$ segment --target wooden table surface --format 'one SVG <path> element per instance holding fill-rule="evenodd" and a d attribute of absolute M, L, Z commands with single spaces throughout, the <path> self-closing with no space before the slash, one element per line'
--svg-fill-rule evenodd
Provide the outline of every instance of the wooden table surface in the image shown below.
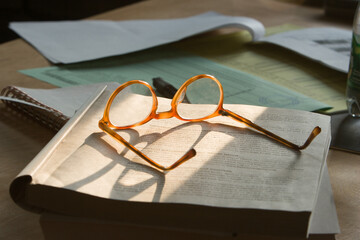
<path fill-rule="evenodd" d="M 352 23 L 326 18 L 323 9 L 304 5 L 301 0 L 221 0 L 208 0 L 204 1 L 188 0 L 148 0 L 92 17 L 92 19 L 109 19 L 113 20 L 136 19 L 155 19 L 185 17 L 211 10 L 215 10 L 224 14 L 253 17 L 259 20 L 267 27 L 288 23 L 304 26 L 335 26 L 350 29 Z M 52 137 L 55 133 L 30 120 L 14 114 L 7 111 L 1 102 L 0 107 L 0 130 L 1 134 L 0 145 L 0 239 L 43 239 L 39 223 L 39 216 L 26 211 L 14 204 L 9 195 L 9 185 L 12 180 L 32 159 Z M 360 155 L 353 154 L 335 150 L 330 150 L 328 158 L 328 164 L 333 191 L 342 233 L 336 237 L 341 240 L 350 240 L 360 239 Z M 23 75 L 17 72 L 21 69 L 50 66 L 49 62 L 33 48 L 20 38 L 0 45 L 0 88 L 10 85 L 39 88 L 54 88 L 51 85 Z"/>

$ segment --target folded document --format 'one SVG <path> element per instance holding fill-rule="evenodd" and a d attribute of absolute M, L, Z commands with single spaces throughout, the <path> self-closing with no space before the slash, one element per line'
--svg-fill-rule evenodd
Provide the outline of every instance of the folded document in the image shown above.
<path fill-rule="evenodd" d="M 263 25 L 255 19 L 244 17 L 237 17 L 221 15 L 215 12 L 209 12 L 204 14 L 185 18 L 177 19 L 155 20 L 110 21 L 101 20 L 85 21 L 81 21 L 27 22 L 11 23 L 9 27 L 30 43 L 36 48 L 47 58 L 54 63 L 71 63 L 89 60 L 129 53 L 172 42 L 197 34 L 225 26 L 235 26 L 248 30 L 252 35 L 254 40 L 261 38 L 265 32 Z"/>
<path fill-rule="evenodd" d="M 269 42 L 289 49 L 341 72 L 348 72 L 349 56 L 351 44 L 351 31 L 337 28 L 309 28 L 286 32 L 265 37 L 265 28 L 258 20 L 246 17 L 228 16 L 213 12 L 208 12 L 203 14 L 185 18 L 174 19 L 152 20 L 108 21 L 103 20 L 81 21 L 25 22 L 12 22 L 9 27 L 35 47 L 48 59 L 54 63 L 73 63 L 129 53 L 173 42 L 204 32 L 228 26 L 233 26 L 249 31 L 253 41 Z"/>

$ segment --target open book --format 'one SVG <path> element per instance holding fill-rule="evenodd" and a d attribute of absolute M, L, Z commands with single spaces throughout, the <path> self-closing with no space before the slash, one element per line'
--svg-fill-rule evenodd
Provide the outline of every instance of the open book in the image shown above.
<path fill-rule="evenodd" d="M 300 152 L 289 149 L 256 132 L 229 119 L 221 117 L 202 122 L 192 123 L 183 122 L 177 119 L 153 120 L 141 126 L 131 129 L 117 132 L 146 154 L 166 165 L 182 156 L 188 149 L 193 148 L 198 152 L 196 156 L 173 171 L 165 173 L 157 171 L 148 165 L 123 146 L 101 131 L 97 125 L 102 116 L 106 101 L 112 91 L 105 90 L 96 101 L 92 98 L 81 108 L 75 114 L 49 143 L 18 176 L 11 185 L 10 193 L 15 202 L 27 209 L 38 212 L 49 212 L 77 217 L 93 218 L 145 226 L 208 232 L 214 234 L 228 234 L 291 237 L 289 236 L 304 237 L 317 231 L 310 228 L 315 216 L 314 211 L 319 195 L 321 180 L 329 184 L 325 161 L 330 143 L 330 117 L 302 111 L 278 109 L 241 105 L 227 105 L 226 107 L 285 138 L 299 144 L 303 142 L 314 126 L 321 126 L 322 132 L 307 149 Z M 336 213 L 332 219 L 321 218 L 324 222 L 334 227 L 325 233 L 334 233 L 338 231 Z M 168 99 L 159 98 L 159 109 L 167 109 L 170 103 Z M 187 111 L 192 111 L 192 105 L 188 105 Z M 331 207 L 327 211 L 334 212 Z"/>

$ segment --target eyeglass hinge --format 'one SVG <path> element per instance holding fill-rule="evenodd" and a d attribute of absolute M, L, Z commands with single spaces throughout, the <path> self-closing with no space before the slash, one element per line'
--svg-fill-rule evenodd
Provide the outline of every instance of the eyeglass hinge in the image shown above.
<path fill-rule="evenodd" d="M 220 114 L 223 116 L 229 116 L 229 115 L 226 111 L 220 110 L 219 113 Z"/>

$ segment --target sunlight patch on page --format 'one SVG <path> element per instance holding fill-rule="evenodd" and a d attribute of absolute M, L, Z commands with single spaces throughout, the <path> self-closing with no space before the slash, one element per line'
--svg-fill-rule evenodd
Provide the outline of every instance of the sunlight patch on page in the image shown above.
<path fill-rule="evenodd" d="M 146 174 L 137 174 L 136 175 L 137 171 L 130 169 L 123 177 L 118 180 L 118 183 L 126 187 L 137 187 L 135 186 L 153 178 L 151 174 L 144 173 Z M 148 190 L 152 191 L 154 190 L 150 189 Z M 135 199 L 133 198 L 133 200 L 137 200 Z M 150 185 L 149 187 L 151 187 Z M 134 177 L 135 176 L 137 177 Z"/>

